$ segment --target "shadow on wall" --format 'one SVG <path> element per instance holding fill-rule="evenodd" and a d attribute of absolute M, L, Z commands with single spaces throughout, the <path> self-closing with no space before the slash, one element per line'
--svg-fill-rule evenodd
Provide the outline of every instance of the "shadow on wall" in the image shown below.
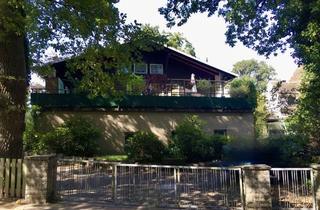
<path fill-rule="evenodd" d="M 53 112 L 47 112 L 43 113 L 41 127 L 42 125 L 42 130 L 46 131 L 61 124 L 66 120 L 74 116 L 81 116 L 87 118 L 95 123 L 96 126 L 102 130 L 103 134 L 103 138 L 98 141 L 104 154 L 122 154 L 125 141 L 125 134 L 127 133 L 136 132 L 140 130 L 153 132 L 162 142 L 167 143 L 175 126 L 181 122 L 185 117 L 187 115 L 198 115 L 202 120 L 206 121 L 205 130 L 209 135 L 214 134 L 214 129 L 227 129 L 228 134 L 237 138 L 254 139 L 254 130 L 252 113 L 208 113 L 158 112 L 113 112 L 91 111 L 74 111 L 70 112 L 62 111 L 55 111 Z"/>

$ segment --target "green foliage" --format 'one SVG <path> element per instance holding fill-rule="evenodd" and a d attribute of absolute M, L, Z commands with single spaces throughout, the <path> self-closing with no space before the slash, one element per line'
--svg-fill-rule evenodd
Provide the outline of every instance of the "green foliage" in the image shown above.
<path fill-rule="evenodd" d="M 165 44 L 169 47 L 172 47 L 183 52 L 193 56 L 196 56 L 195 49 L 191 43 L 186 39 L 182 33 L 178 32 L 168 32 L 164 31 L 160 32 L 158 26 L 152 26 L 147 24 L 142 26 L 142 30 L 148 33 L 152 34 L 156 37 L 164 37 L 163 44 Z"/>
<path fill-rule="evenodd" d="M 128 159 L 127 155 L 105 155 L 103 156 L 99 156 L 95 158 L 98 160 L 99 160 L 111 162 L 124 162 Z"/>
<path fill-rule="evenodd" d="M 127 92 L 128 92 L 134 95 L 141 95 L 145 89 L 146 84 L 144 78 L 141 76 L 133 74 L 129 79 L 129 81 L 127 83 Z"/>
<path fill-rule="evenodd" d="M 171 27 L 176 24 L 181 25 L 187 21 L 193 13 L 199 12 L 206 13 L 210 16 L 216 13 L 223 16 L 228 25 L 226 33 L 227 41 L 229 45 L 234 46 L 238 39 L 246 46 L 255 50 L 260 54 L 268 56 L 273 53 L 277 54 L 278 51 L 282 52 L 289 48 L 294 49 L 293 56 L 297 59 L 300 64 L 311 65 L 312 70 L 317 72 L 320 67 L 320 39 L 319 35 L 320 29 L 320 2 L 316 0 L 305 1 L 301 0 L 281 1 L 274 1 L 270 0 L 264 1 L 233 1 L 211 0 L 185 1 L 183 0 L 167 0 L 166 6 L 158 10 L 166 19 Z"/>
<path fill-rule="evenodd" d="M 172 32 L 168 32 L 166 33 L 168 41 L 166 42 L 167 46 L 172 47 L 188 54 L 194 56 L 196 56 L 195 49 L 191 43 L 184 37 L 182 33 L 176 32 L 170 33 Z"/>
<path fill-rule="evenodd" d="M 256 137 L 259 138 L 263 138 L 267 136 L 267 118 L 269 114 L 267 110 L 266 103 L 267 103 L 266 100 L 265 96 L 261 94 L 257 94 L 257 105 L 254 112 L 255 128 Z"/>
<path fill-rule="evenodd" d="M 97 141 L 101 136 L 101 131 L 92 124 L 90 120 L 80 117 L 74 117 L 65 121 L 65 123 L 61 125 L 56 127 L 52 130 L 48 132 L 42 132 L 38 130 L 34 127 L 31 129 L 26 129 L 24 136 L 24 141 L 25 151 L 35 154 L 54 153 L 63 154 L 69 156 L 77 156 L 90 157 L 94 155 L 99 153 L 99 147 Z M 27 121 L 27 127 L 32 127 L 32 125 L 28 125 Z"/>
<path fill-rule="evenodd" d="M 266 164 L 273 166 L 283 167 L 288 165 L 293 166 L 305 166 L 309 164 L 311 160 L 311 157 L 309 152 L 309 148 L 306 141 L 300 136 L 295 136 L 290 135 L 286 136 L 282 136 L 277 138 L 270 138 L 254 141 L 250 141 L 242 139 L 231 143 L 224 147 L 224 160 L 239 163 L 248 162 L 257 164 L 261 163 Z"/>
<path fill-rule="evenodd" d="M 169 150 L 172 155 L 177 158 L 185 160 L 187 162 L 210 161 L 217 159 L 221 159 L 222 155 L 222 147 L 230 140 L 224 136 L 208 136 L 203 130 L 204 122 L 200 120 L 198 116 L 192 115 L 194 116 L 187 116 L 176 128 L 172 137 L 172 140 L 169 145 Z"/>
<path fill-rule="evenodd" d="M 236 73 L 237 74 L 241 77 L 243 76 L 247 76 L 253 79 L 254 83 L 256 86 L 258 92 L 264 92 L 266 91 L 268 82 L 273 79 L 276 74 L 275 69 L 264 62 L 263 61 L 259 62 L 253 59 L 249 60 L 243 60 L 236 63 L 233 66 L 232 72 Z"/>
<path fill-rule="evenodd" d="M 250 104 L 254 107 L 254 113 L 255 127 L 256 137 L 258 138 L 265 137 L 267 128 L 266 121 L 268 114 L 266 106 L 266 100 L 265 96 L 260 93 L 256 91 L 256 86 L 255 88 L 254 80 L 252 79 L 248 76 L 243 76 L 232 80 L 229 84 L 230 88 L 229 92 L 231 97 L 239 97 L 246 98 Z"/>
<path fill-rule="evenodd" d="M 210 90 L 212 87 L 212 85 L 210 81 L 209 80 L 201 79 L 202 80 L 197 80 L 196 86 L 198 91 L 201 93 L 206 94 L 210 94 Z"/>
<path fill-rule="evenodd" d="M 135 162 L 158 163 L 163 159 L 164 155 L 166 152 L 166 148 L 164 144 L 160 141 L 158 139 L 153 133 L 149 132 L 148 132 L 141 131 L 137 132 L 127 139 L 124 149 L 128 157 L 128 160 L 131 161 Z"/>
<path fill-rule="evenodd" d="M 316 73 L 312 72 L 305 72 L 302 82 L 300 86 L 300 96 L 298 100 L 298 105 L 296 111 L 287 120 L 287 127 L 289 132 L 295 134 L 303 135 L 304 138 L 308 139 L 313 151 L 313 155 L 318 156 L 320 155 L 319 151 L 320 145 L 320 132 L 319 134 L 320 126 L 320 80 L 320 75 Z"/>
<path fill-rule="evenodd" d="M 251 78 L 247 76 L 242 76 L 244 77 L 234 79 L 228 84 L 229 86 L 229 92 L 231 97 L 242 98 L 246 98 L 250 104 L 254 107 L 258 106 L 257 105 L 257 93 L 256 88 L 254 84 L 254 82 Z"/>
<path fill-rule="evenodd" d="M 280 162 L 283 165 L 305 165 L 310 163 L 311 159 L 311 158 L 307 141 L 303 137 L 299 136 L 287 135 L 289 136 L 281 136 L 283 137 L 269 139 L 269 141 L 267 145 L 266 145 L 269 150 L 270 156 L 266 154 L 266 158 L 270 157 L 274 157 L 270 159 L 275 159 L 274 161 Z"/>

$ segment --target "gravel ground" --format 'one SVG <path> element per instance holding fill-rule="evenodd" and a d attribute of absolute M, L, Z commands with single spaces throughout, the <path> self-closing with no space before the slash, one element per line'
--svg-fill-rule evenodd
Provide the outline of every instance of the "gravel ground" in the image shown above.
<path fill-rule="evenodd" d="M 18 201 L 0 201 L 0 210 L 5 210 L 9 209 L 18 210 L 161 210 L 158 208 L 151 208 L 140 206 L 116 206 L 108 204 L 101 202 L 65 202 L 67 201 L 57 203 L 49 204 L 27 204 L 20 200 Z"/>

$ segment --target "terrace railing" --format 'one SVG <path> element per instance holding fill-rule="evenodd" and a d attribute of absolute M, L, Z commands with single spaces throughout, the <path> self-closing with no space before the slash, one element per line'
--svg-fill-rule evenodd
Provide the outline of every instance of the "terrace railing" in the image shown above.
<path fill-rule="evenodd" d="M 202 97 L 200 96 L 215 97 L 229 97 L 229 93 L 226 81 L 206 80 L 197 80 L 193 81 L 185 79 L 167 79 L 163 81 L 147 81 L 143 84 L 138 86 L 120 86 L 115 88 L 125 94 L 132 95 L 144 95 L 167 96 L 195 96 Z M 31 88 L 31 93 L 43 93 L 66 94 L 74 92 L 68 88 L 62 89 L 57 89 L 35 88 Z"/>

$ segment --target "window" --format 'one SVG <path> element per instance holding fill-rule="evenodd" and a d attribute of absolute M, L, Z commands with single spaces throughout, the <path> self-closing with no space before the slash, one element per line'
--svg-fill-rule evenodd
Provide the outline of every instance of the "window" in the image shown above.
<path fill-rule="evenodd" d="M 150 64 L 150 74 L 163 74 L 163 64 Z"/>
<path fill-rule="evenodd" d="M 214 131 L 214 135 L 220 135 L 227 136 L 227 129 L 215 129 Z"/>
<path fill-rule="evenodd" d="M 134 64 L 134 73 L 139 74 L 147 74 L 147 64 L 143 63 L 137 63 L 139 64 Z"/>

